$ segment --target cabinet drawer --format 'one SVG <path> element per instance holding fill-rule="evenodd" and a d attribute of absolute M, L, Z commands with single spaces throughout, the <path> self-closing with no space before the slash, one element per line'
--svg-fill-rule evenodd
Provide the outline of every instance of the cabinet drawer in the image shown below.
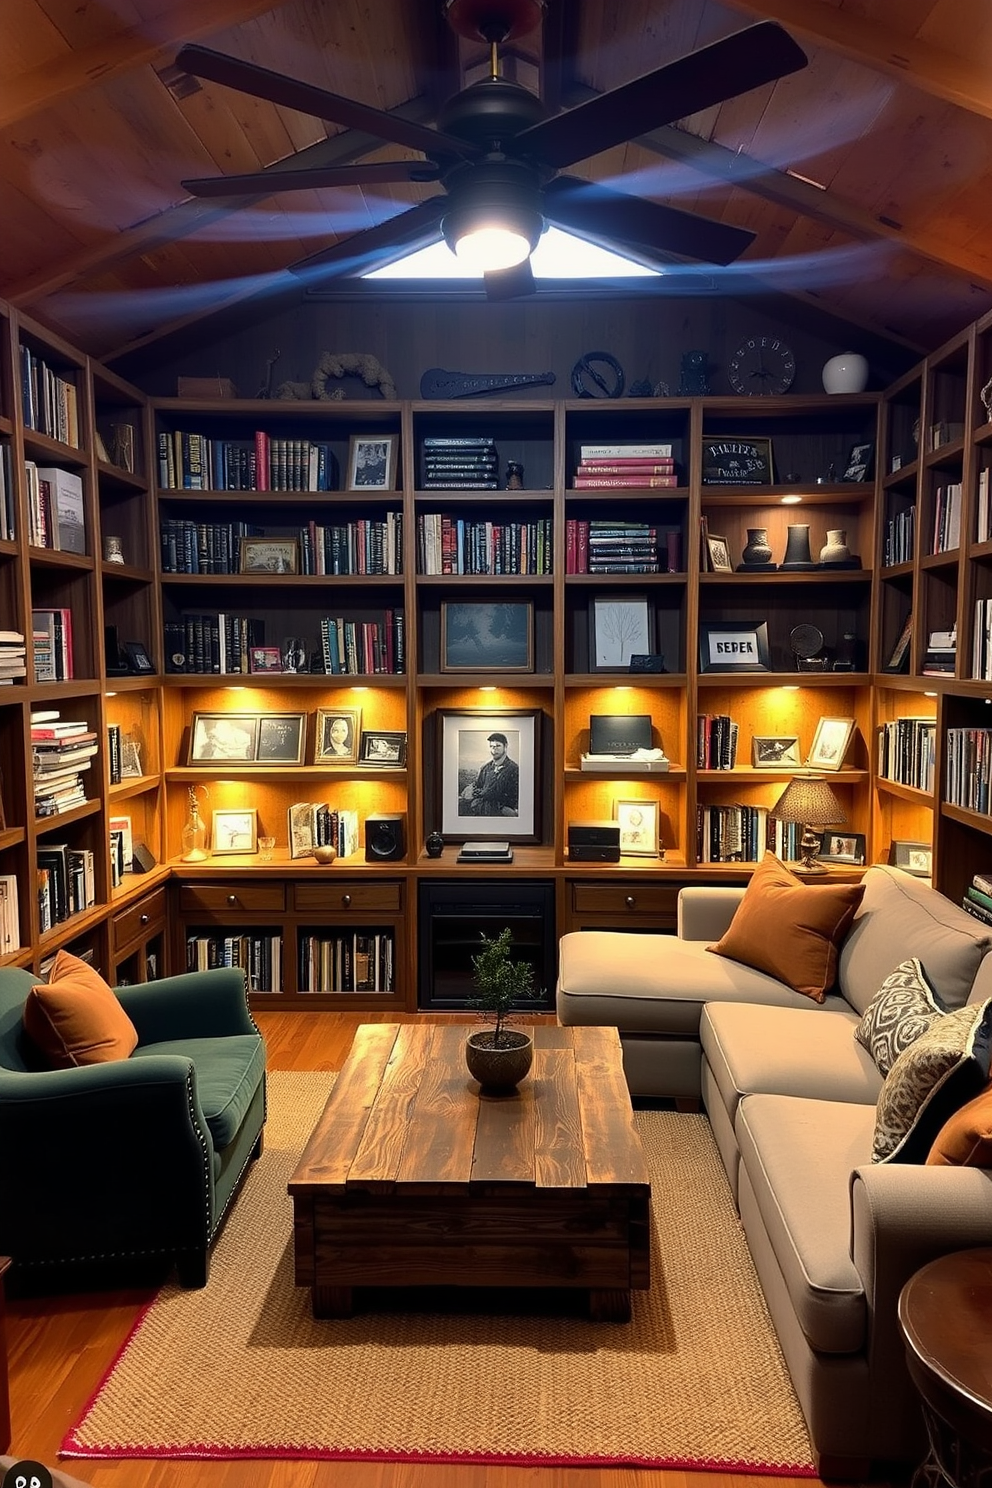
<path fill-rule="evenodd" d="M 140 938 L 144 935 L 162 927 L 165 919 L 166 896 L 164 886 L 113 917 L 114 944 L 116 951 Z"/>
<path fill-rule="evenodd" d="M 325 884 L 297 884 L 295 890 L 295 910 L 310 913 L 336 913 L 346 910 L 362 912 L 377 912 L 396 913 L 402 909 L 401 886 L 398 882 L 360 882 L 339 881 Z"/>
<path fill-rule="evenodd" d="M 197 911 L 221 914 L 244 911 L 281 912 L 285 910 L 285 886 L 281 884 L 235 884 L 226 886 L 204 885 L 183 885 L 180 890 L 180 906 L 183 911 Z"/>
<path fill-rule="evenodd" d="M 573 907 L 576 912 L 618 915 L 650 914 L 664 916 L 666 921 L 673 920 L 676 913 L 679 886 L 675 884 L 659 884 L 583 882 L 573 884 Z"/>

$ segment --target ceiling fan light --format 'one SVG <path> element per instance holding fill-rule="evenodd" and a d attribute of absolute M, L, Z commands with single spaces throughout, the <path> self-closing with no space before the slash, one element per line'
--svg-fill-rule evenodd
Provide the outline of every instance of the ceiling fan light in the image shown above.
<path fill-rule="evenodd" d="M 532 246 L 523 233 L 513 227 L 481 224 L 463 233 L 451 246 L 456 256 L 460 261 L 475 269 L 485 272 L 513 267 L 525 261 L 532 250 Z"/>

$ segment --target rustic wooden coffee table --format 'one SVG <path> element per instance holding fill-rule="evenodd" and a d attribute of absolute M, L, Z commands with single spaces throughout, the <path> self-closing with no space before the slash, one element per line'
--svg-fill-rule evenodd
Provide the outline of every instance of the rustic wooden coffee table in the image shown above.
<path fill-rule="evenodd" d="M 347 1316 L 353 1309 L 353 1288 L 433 1286 L 584 1289 L 589 1293 L 591 1316 L 600 1320 L 628 1321 L 631 1290 L 649 1287 L 650 1181 L 623 1074 L 618 1033 L 606 1027 L 534 1027 L 535 1051 L 532 1072 L 513 1095 L 483 1096 L 464 1065 L 465 1025 L 363 1025 L 287 1188 L 294 1201 L 295 1283 L 310 1286 L 315 1317 Z"/>

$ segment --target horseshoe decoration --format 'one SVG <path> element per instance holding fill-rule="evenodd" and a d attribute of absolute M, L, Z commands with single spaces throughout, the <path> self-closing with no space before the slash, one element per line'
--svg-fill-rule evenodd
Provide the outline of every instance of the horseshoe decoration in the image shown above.
<path fill-rule="evenodd" d="M 622 367 L 612 355 L 603 351 L 591 351 L 581 356 L 572 368 L 571 379 L 573 391 L 579 398 L 600 397 L 614 399 L 621 397 L 624 389 L 624 375 Z M 606 368 L 606 373 L 599 371 L 599 364 Z"/>

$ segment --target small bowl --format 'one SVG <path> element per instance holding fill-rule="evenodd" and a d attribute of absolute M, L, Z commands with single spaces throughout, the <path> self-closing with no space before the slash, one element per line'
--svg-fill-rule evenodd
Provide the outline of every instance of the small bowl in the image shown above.
<path fill-rule="evenodd" d="M 313 849 L 313 856 L 319 864 L 330 864 L 334 862 L 338 855 L 335 847 L 331 845 L 321 845 Z"/>

